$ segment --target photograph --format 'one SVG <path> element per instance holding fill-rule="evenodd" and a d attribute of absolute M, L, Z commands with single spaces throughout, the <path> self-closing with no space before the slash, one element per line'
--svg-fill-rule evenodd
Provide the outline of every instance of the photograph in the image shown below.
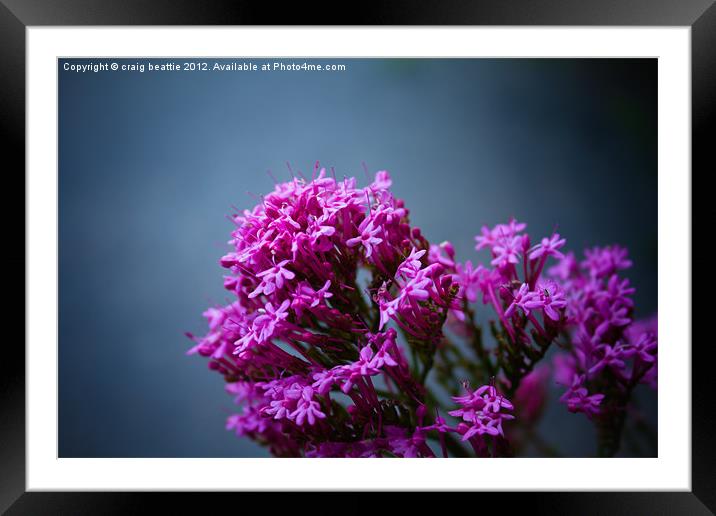
<path fill-rule="evenodd" d="M 58 343 L 58 458 L 658 458 L 658 276 L 658 58 L 367 58 L 61 57 L 57 59 Z"/>

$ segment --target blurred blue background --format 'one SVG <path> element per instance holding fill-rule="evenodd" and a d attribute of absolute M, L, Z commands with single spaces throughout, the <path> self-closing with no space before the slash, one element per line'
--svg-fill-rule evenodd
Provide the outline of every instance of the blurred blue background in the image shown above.
<path fill-rule="evenodd" d="M 533 239 L 549 234 L 556 227 L 578 254 L 587 246 L 619 243 L 628 247 L 636 266 L 627 274 L 635 285 L 638 316 L 648 316 L 657 308 L 657 60 L 476 59 L 364 60 L 310 60 L 309 63 L 346 63 L 343 72 L 115 72 L 81 73 L 59 70 L 59 453 L 63 457 L 209 457 L 268 456 L 263 449 L 224 430 L 225 417 L 232 411 L 231 398 L 223 392 L 223 378 L 207 369 L 204 359 L 184 356 L 191 343 L 182 332 L 202 333 L 206 326 L 200 314 L 210 304 L 227 300 L 218 259 L 224 253 L 232 224 L 225 218 L 232 204 L 244 209 L 256 203 L 248 193 L 261 194 L 274 186 L 266 171 L 287 180 L 287 160 L 295 170 L 311 171 L 314 161 L 335 167 L 338 175 L 356 175 L 364 185 L 363 160 L 371 171 L 387 168 L 394 178 L 393 192 L 405 199 L 413 220 L 432 242 L 453 241 L 460 259 L 486 260 L 473 250 L 473 236 L 483 224 L 493 225 L 512 216 L 528 223 Z M 573 457 L 595 452 L 591 424 L 581 415 L 572 415 L 552 399 L 540 430 L 543 438 Z M 655 421 L 655 394 L 647 392 L 640 400 L 649 419 Z M 120 62 L 162 63 L 160 59 Z"/>

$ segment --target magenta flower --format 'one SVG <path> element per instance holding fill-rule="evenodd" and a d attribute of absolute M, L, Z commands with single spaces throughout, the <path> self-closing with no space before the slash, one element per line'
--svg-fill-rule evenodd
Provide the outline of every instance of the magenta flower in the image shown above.
<path fill-rule="evenodd" d="M 630 356 L 638 357 L 640 360 L 646 363 L 656 363 L 657 344 L 656 337 L 650 333 L 643 333 L 636 341 L 633 345 L 628 348 Z"/>
<path fill-rule="evenodd" d="M 379 299 L 379 329 L 382 329 L 388 321 L 396 316 L 400 299 L 388 300 L 381 296 Z"/>
<path fill-rule="evenodd" d="M 457 281 L 461 286 L 463 288 L 464 294 L 468 302 L 475 302 L 477 299 L 477 294 L 479 291 L 480 278 L 483 267 L 479 265 L 474 268 L 471 261 L 467 261 L 463 264 L 456 264 L 456 273 Z"/>
<path fill-rule="evenodd" d="M 560 259 L 557 265 L 552 266 L 548 271 L 550 275 L 555 277 L 562 281 L 566 281 L 578 274 L 579 270 L 579 265 L 575 257 L 573 252 L 570 251 Z"/>
<path fill-rule="evenodd" d="M 389 330 L 382 334 L 384 341 L 369 363 L 369 368 L 376 370 L 382 369 L 384 366 L 393 367 L 398 367 L 398 363 L 391 354 L 397 345 L 395 342 L 395 330 Z"/>
<path fill-rule="evenodd" d="M 529 286 L 525 283 L 523 283 L 518 290 L 514 290 L 512 301 L 505 311 L 505 317 L 511 317 L 517 307 L 523 310 L 525 314 L 529 314 L 531 308 L 525 305 L 530 302 L 537 296 L 537 294 L 529 290 Z M 540 302 L 537 306 L 541 308 L 543 306 Z"/>
<path fill-rule="evenodd" d="M 425 255 L 426 251 L 424 250 L 417 251 L 413 246 L 410 253 L 406 258 L 399 266 L 395 275 L 401 277 L 407 280 L 415 277 L 418 272 L 422 267 L 422 263 L 420 259 Z"/>
<path fill-rule="evenodd" d="M 330 291 L 331 281 L 326 279 L 326 283 L 318 290 L 314 290 L 308 282 L 301 282 L 295 290 L 293 299 L 291 302 L 291 308 L 295 311 L 297 316 L 301 317 L 304 311 L 316 307 L 334 295 Z"/>
<path fill-rule="evenodd" d="M 610 346 L 609 344 L 600 344 L 595 350 L 600 357 L 598 361 L 589 370 L 587 374 L 591 376 L 600 371 L 606 367 L 611 367 L 612 369 L 619 370 L 624 368 L 626 364 L 625 359 L 627 355 L 625 348 L 621 345 Z"/>
<path fill-rule="evenodd" d="M 294 413 L 303 394 L 303 386 L 295 380 L 290 385 L 286 386 L 279 382 L 276 383 L 267 389 L 267 393 L 271 396 L 272 400 L 268 405 L 262 409 L 262 412 L 278 420 L 283 419 L 288 419 Z"/>
<path fill-rule="evenodd" d="M 286 300 L 279 306 L 275 310 L 271 302 L 266 303 L 262 314 L 255 318 L 253 324 L 253 330 L 257 338 L 256 339 L 259 343 L 264 342 L 272 337 L 278 324 L 289 316 L 287 310 L 290 304 L 290 300 Z"/>
<path fill-rule="evenodd" d="M 256 277 L 262 278 L 262 281 L 256 289 L 248 295 L 249 299 L 255 297 L 263 293 L 265 295 L 271 295 L 275 290 L 283 288 L 285 281 L 295 278 L 295 274 L 291 271 L 283 267 L 290 262 L 288 260 L 284 260 L 270 268 L 256 274 Z"/>
<path fill-rule="evenodd" d="M 431 245 L 429 250 L 428 261 L 431 263 L 438 263 L 449 269 L 456 267 L 455 256 L 455 251 L 452 245 L 448 242 L 443 242 L 439 245 Z"/>
<path fill-rule="evenodd" d="M 207 319 L 210 331 L 214 331 L 220 327 L 223 323 L 226 317 L 226 313 L 222 310 L 218 308 L 211 307 L 206 310 L 202 315 Z"/>
<path fill-rule="evenodd" d="M 373 221 L 369 220 L 364 226 L 360 227 L 359 226 L 360 236 L 349 239 L 346 243 L 348 247 L 354 247 L 361 244 L 365 249 L 365 254 L 366 258 L 370 258 L 373 252 L 373 247 L 383 242 L 383 239 L 375 236 L 381 232 L 380 227 L 373 227 Z"/>
<path fill-rule="evenodd" d="M 376 191 L 388 190 L 392 184 L 392 180 L 388 172 L 384 170 L 376 172 L 374 183 L 371 184 L 371 190 Z"/>
<path fill-rule="evenodd" d="M 628 316 L 628 307 L 619 307 L 619 303 L 610 303 L 605 300 L 599 300 L 596 305 L 602 320 L 601 324 L 599 324 L 594 332 L 595 336 L 600 337 L 612 328 L 625 326 L 631 323 L 631 320 Z"/>
<path fill-rule="evenodd" d="M 316 373 L 313 376 L 314 381 L 312 387 L 321 395 L 325 395 L 329 392 L 331 388 L 339 379 L 340 370 L 331 369 L 329 370 L 323 370 Z"/>
<path fill-rule="evenodd" d="M 524 306 L 529 309 L 542 309 L 547 317 L 554 321 L 559 321 L 561 317 L 560 310 L 564 309 L 567 305 L 564 293 L 556 283 L 550 281 L 546 281 L 540 283 L 537 287 L 535 294 L 529 299 L 525 300 Z"/>
<path fill-rule="evenodd" d="M 596 247 L 585 251 L 586 258 L 582 265 L 582 267 L 588 270 L 589 274 L 593 277 L 602 278 L 607 277 L 620 270 L 626 269 L 632 266 L 632 262 L 628 258 L 628 253 L 626 249 L 618 246 L 610 246 L 603 248 Z"/>
<path fill-rule="evenodd" d="M 591 419 L 600 413 L 600 405 L 605 396 L 602 394 L 595 394 L 589 395 L 588 391 L 584 385 L 585 376 L 580 376 L 575 374 L 572 384 L 567 392 L 565 392 L 559 400 L 567 405 L 569 411 L 574 413 L 581 412 Z"/>
<path fill-rule="evenodd" d="M 490 264 L 500 267 L 505 267 L 511 264 L 518 264 L 520 260 L 520 256 L 522 240 L 522 237 L 507 237 L 505 238 L 501 238 L 492 248 L 494 257 Z"/>
<path fill-rule="evenodd" d="M 496 239 L 493 230 L 492 230 L 486 226 L 482 226 L 481 230 L 481 234 L 475 237 L 476 244 L 474 249 L 478 251 L 484 248 L 490 248 L 496 243 Z"/>
<path fill-rule="evenodd" d="M 289 419 L 294 420 L 297 425 L 302 426 L 306 421 L 310 425 L 314 425 L 317 419 L 325 419 L 326 415 L 320 410 L 320 404 L 313 400 L 313 389 L 309 386 L 305 386 L 301 392 L 301 396 L 294 411 L 289 415 Z"/>
<path fill-rule="evenodd" d="M 627 308 L 632 308 L 634 303 L 630 296 L 634 294 L 637 289 L 630 287 L 630 283 L 629 279 L 621 279 L 618 275 L 614 274 L 610 277 L 605 290 L 600 290 L 595 293 L 595 298 L 605 300 L 613 305 L 621 305 Z"/>
<path fill-rule="evenodd" d="M 549 366 L 540 363 L 533 371 L 524 377 L 515 393 L 514 403 L 517 408 L 520 420 L 537 422 L 541 416 L 547 400 L 547 385 L 550 375 L 550 370 Z"/>
<path fill-rule="evenodd" d="M 472 393 L 468 388 L 467 395 L 452 397 L 454 401 L 461 405 L 460 409 L 447 412 L 452 416 L 461 418 L 470 425 L 461 440 L 465 441 L 476 435 L 504 435 L 502 425 L 503 421 L 514 419 L 513 415 L 505 413 L 504 410 L 512 411 L 514 407 L 508 400 L 499 394 L 493 385 L 484 385 Z"/>
<path fill-rule="evenodd" d="M 570 354 L 558 354 L 553 357 L 554 375 L 554 379 L 557 384 L 566 385 L 570 385 L 577 370 L 577 364 L 575 358 Z"/>
<path fill-rule="evenodd" d="M 353 387 L 358 382 L 363 378 L 375 376 L 381 373 L 381 369 L 385 366 L 394 367 L 398 364 L 389 353 L 386 346 L 390 346 L 390 342 L 388 342 L 377 353 L 372 349 L 371 345 L 367 345 L 361 349 L 358 360 L 350 364 L 336 368 L 333 375 L 338 379 L 342 379 L 343 383 L 341 390 L 347 394 Z M 325 377 L 321 380 L 325 381 Z"/>
<path fill-rule="evenodd" d="M 424 301 L 428 299 L 430 295 L 427 289 L 431 282 L 430 278 L 426 278 L 416 274 L 416 277 L 412 278 L 401 290 L 397 299 L 399 308 L 409 306 L 412 301 Z"/>
<path fill-rule="evenodd" d="M 259 337 L 256 331 L 252 328 L 249 329 L 245 331 L 247 332 L 234 342 L 233 355 L 240 355 L 244 353 L 248 350 L 260 344 Z M 221 351 L 223 352 L 215 354 L 214 358 L 219 358 L 223 356 L 224 350 Z"/>
<path fill-rule="evenodd" d="M 490 248 L 494 250 L 494 247 L 504 240 L 512 240 L 522 231 L 528 226 L 526 224 L 518 222 L 513 218 L 506 224 L 499 224 L 491 229 L 486 226 L 481 227 L 481 234 L 475 237 L 476 244 L 475 249 L 478 251 L 484 248 Z"/>
<path fill-rule="evenodd" d="M 561 239 L 559 234 L 555 233 L 551 238 L 543 238 L 540 244 L 536 245 L 529 254 L 529 259 L 534 260 L 543 257 L 552 256 L 559 259 L 565 258 L 561 252 L 557 251 L 566 244 L 566 239 Z"/>
<path fill-rule="evenodd" d="M 495 230 L 501 234 L 514 235 L 525 230 L 528 224 L 519 222 L 512 217 L 507 224 L 498 225 Z"/>

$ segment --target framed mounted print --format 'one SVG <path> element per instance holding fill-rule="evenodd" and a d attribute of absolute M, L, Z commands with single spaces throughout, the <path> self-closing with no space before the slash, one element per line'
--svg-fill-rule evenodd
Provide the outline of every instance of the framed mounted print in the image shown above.
<path fill-rule="evenodd" d="M 652 6 L 623 1 L 612 8 L 557 2 L 525 11 L 521 2 L 391 4 L 367 8 L 353 20 L 274 17 L 243 4 L 149 6 L 104 2 L 95 7 L 5 1 L 1 8 L 5 52 L 2 83 L 7 141 L 26 171 L 25 347 L 13 346 L 4 377 L 3 504 L 9 514 L 141 512 L 143 491 L 532 491 L 550 499 L 550 514 L 666 511 L 706 515 L 715 507 L 710 378 L 702 344 L 692 340 L 692 170 L 713 165 L 707 133 L 713 125 L 716 8 L 708 1 Z"/>

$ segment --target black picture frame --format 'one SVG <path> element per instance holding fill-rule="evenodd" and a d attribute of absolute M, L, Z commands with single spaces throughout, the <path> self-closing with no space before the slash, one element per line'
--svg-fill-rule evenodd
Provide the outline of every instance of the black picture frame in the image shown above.
<path fill-rule="evenodd" d="M 692 178 L 716 171 L 712 134 L 716 134 L 716 5 L 713 0 L 545 0 L 397 0 L 362 3 L 351 8 L 336 2 L 330 5 L 300 3 L 277 6 L 267 3 L 242 1 L 136 0 L 0 0 L 0 132 L 4 144 L 5 200 L 18 195 L 8 181 L 13 178 L 24 192 L 25 134 L 25 30 L 27 26 L 56 25 L 294 25 L 494 25 L 691 26 L 692 55 Z M 692 341 L 692 492 L 594 493 L 525 493 L 517 496 L 531 504 L 530 512 L 557 514 L 710 514 L 716 511 L 716 459 L 714 440 L 714 376 L 707 355 L 713 340 Z M 0 509 L 10 514 L 131 514 L 150 510 L 145 498 L 158 496 L 138 493 L 25 493 L 25 351 L 17 339 L 6 339 L 1 361 L 0 388 Z M 203 511 L 232 495 L 201 495 L 175 494 L 162 497 L 162 504 L 179 505 L 185 510 L 198 503 Z M 5 277 L 21 281 L 17 272 L 25 261 L 25 244 L 11 246 Z M 6 225 L 18 233 L 17 239 L 24 241 L 24 229 L 16 222 L 18 210 L 4 203 Z M 692 217 L 694 225 L 716 220 L 712 201 L 706 217 Z M 480 494 L 480 510 L 493 503 L 505 504 L 492 495 Z M 18 319 L 7 317 L 6 328 L 20 326 Z M 697 270 L 707 270 L 697 260 L 691 261 Z M 706 307 L 685 300 L 697 311 Z"/>

